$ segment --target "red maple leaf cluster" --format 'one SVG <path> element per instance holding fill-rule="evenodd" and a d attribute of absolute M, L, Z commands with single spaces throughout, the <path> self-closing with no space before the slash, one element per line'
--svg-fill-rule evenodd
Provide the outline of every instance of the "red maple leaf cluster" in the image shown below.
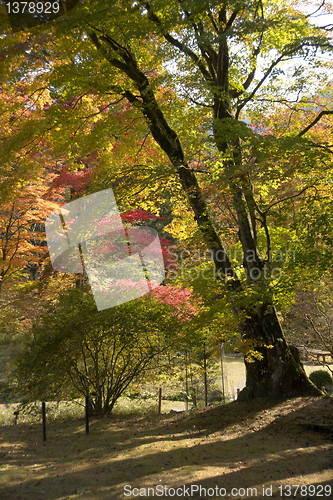
<path fill-rule="evenodd" d="M 155 215 L 148 211 L 140 209 L 134 209 L 136 210 L 129 211 L 125 213 L 121 214 L 121 217 L 122 221 L 131 223 L 136 222 L 140 222 L 146 220 L 156 219 L 160 219 L 162 218 Z"/>
<path fill-rule="evenodd" d="M 87 186 L 90 180 L 92 173 L 92 169 L 88 168 L 74 172 L 68 172 L 66 166 L 64 166 L 60 175 L 53 180 L 51 188 L 68 187 L 74 190 L 76 194 L 84 190 Z"/>
<path fill-rule="evenodd" d="M 198 311 L 191 301 L 192 297 L 192 291 L 186 287 L 182 289 L 176 286 L 168 285 L 160 285 L 153 289 L 151 293 L 155 298 L 164 303 L 170 306 L 175 312 L 178 318 L 182 320 L 188 320 L 192 317 L 197 315 Z"/>

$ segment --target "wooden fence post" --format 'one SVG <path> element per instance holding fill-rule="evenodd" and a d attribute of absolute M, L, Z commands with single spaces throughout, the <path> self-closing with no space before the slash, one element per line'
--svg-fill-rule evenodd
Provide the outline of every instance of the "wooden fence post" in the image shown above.
<path fill-rule="evenodd" d="M 158 414 L 161 414 L 161 410 L 162 398 L 162 389 L 160 386 L 159 391 L 158 407 Z"/>
<path fill-rule="evenodd" d="M 42 403 L 42 419 L 43 437 L 43 445 L 46 445 L 47 438 L 46 435 L 46 408 L 44 400 Z"/>
<path fill-rule="evenodd" d="M 86 434 L 89 434 L 89 406 L 90 400 L 89 395 L 88 393 L 85 397 L 85 426 Z"/>
<path fill-rule="evenodd" d="M 205 396 L 205 406 L 209 405 L 208 404 L 208 388 L 207 373 L 207 369 L 206 352 L 206 345 L 204 342 L 204 378 Z"/>

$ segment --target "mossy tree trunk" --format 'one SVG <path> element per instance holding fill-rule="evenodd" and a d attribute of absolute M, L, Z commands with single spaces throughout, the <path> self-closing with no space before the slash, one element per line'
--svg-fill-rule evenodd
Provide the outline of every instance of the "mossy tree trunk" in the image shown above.
<path fill-rule="evenodd" d="M 246 374 L 246 387 L 239 393 L 239 399 L 250 399 L 258 397 L 268 397 L 279 399 L 302 395 L 320 395 L 321 393 L 308 378 L 301 363 L 298 351 L 296 347 L 288 345 L 286 341 L 274 307 L 271 305 L 261 306 L 259 314 L 250 316 L 242 326 L 244 341 L 250 341 L 257 354 L 247 360 L 245 356 Z"/>

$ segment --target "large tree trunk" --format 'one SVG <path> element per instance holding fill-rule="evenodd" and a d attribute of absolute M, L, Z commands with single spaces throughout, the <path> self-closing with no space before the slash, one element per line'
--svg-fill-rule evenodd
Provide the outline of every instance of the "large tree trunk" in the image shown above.
<path fill-rule="evenodd" d="M 320 391 L 309 380 L 300 361 L 297 348 L 287 344 L 274 307 L 270 305 L 261 306 L 258 313 L 250 315 L 241 325 L 243 338 L 246 345 L 258 353 L 253 356 L 249 352 L 245 352 L 246 378 L 246 387 L 239 393 L 239 399 L 249 399 L 266 396 L 277 399 L 290 397 L 298 395 L 321 395 Z"/>

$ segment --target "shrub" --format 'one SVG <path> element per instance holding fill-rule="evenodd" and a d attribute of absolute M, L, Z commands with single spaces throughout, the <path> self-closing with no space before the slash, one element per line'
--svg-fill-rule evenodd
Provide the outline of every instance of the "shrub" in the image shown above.
<path fill-rule="evenodd" d="M 83 396 L 89 392 L 93 409 L 96 414 L 110 413 L 119 397 L 124 393 L 132 382 L 139 379 L 154 363 L 157 358 L 178 342 L 183 323 L 172 310 L 170 306 L 148 296 L 102 311 L 97 311 L 92 295 L 74 289 L 61 294 L 59 298 L 32 328 L 32 339 L 27 338 L 27 343 L 18 361 L 16 372 L 17 385 L 22 397 L 28 401 L 70 399 Z"/>
<path fill-rule="evenodd" d="M 317 370 L 313 372 L 312 372 L 309 377 L 310 379 L 318 388 L 325 387 L 332 385 L 333 381 L 332 377 L 327 371 L 323 370 Z"/>

